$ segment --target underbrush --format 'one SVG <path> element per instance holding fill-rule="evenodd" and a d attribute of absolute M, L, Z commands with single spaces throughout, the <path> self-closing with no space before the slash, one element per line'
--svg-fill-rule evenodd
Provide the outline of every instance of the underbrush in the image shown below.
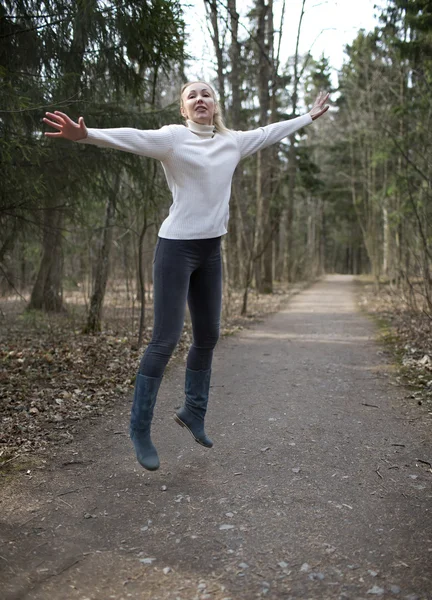
<path fill-rule="evenodd" d="M 411 388 L 411 398 L 421 404 L 426 404 L 428 410 L 432 412 L 432 319 L 427 313 L 413 310 L 389 283 L 381 283 L 378 292 L 373 283 L 364 278 L 358 278 L 357 283 L 359 298 L 359 304 L 363 311 L 373 318 L 379 327 L 381 340 L 391 355 L 396 365 L 400 381 Z"/>

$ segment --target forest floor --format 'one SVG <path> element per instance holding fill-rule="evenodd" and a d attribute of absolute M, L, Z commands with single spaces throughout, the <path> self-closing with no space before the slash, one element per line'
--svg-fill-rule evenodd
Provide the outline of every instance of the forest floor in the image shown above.
<path fill-rule="evenodd" d="M 170 417 L 182 400 L 183 360 L 174 361 L 163 382 L 155 415 L 154 440 L 161 458 L 161 469 L 155 473 L 144 472 L 135 461 L 126 430 L 131 403 L 130 382 L 117 392 L 117 404 L 108 403 L 103 418 L 94 416 L 71 423 L 75 430 L 68 438 L 52 440 L 31 466 L 5 478 L 1 495 L 3 543 L 0 558 L 0 579 L 4 600 L 165 600 L 334 599 L 402 598 L 406 600 L 432 600 L 432 549 L 431 510 L 432 488 L 431 415 L 426 382 L 412 381 L 416 387 L 402 385 L 400 366 L 389 360 L 388 345 L 377 344 L 377 325 L 357 309 L 358 287 L 350 276 L 330 276 L 294 296 L 288 305 L 269 317 L 219 341 L 215 356 L 207 431 L 216 443 L 211 451 L 198 446 Z M 52 425 L 67 434 L 72 427 L 66 412 L 58 412 L 62 419 Z M 416 345 L 410 355 L 426 370 L 427 365 Z M 122 361 L 121 344 L 113 334 L 113 356 Z M 363 286 L 361 296 L 370 309 L 373 298 Z M 57 407 L 73 400 L 74 390 L 70 396 L 58 397 Z M 55 365 L 56 347 L 52 346 L 47 364 Z M 70 369 L 78 361 L 71 345 Z M 56 381 L 63 373 L 46 370 Z M 423 384 L 422 401 L 416 393 Z M 83 366 L 89 361 L 87 354 L 81 358 Z"/>

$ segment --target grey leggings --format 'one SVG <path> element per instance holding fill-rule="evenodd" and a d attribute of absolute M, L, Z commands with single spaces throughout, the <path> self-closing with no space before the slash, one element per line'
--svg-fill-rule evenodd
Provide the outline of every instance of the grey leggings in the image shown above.
<path fill-rule="evenodd" d="M 153 268 L 154 298 L 154 320 L 153 335 L 140 364 L 139 373 L 152 377 L 161 377 L 170 358 L 180 338 L 184 323 L 185 309 L 187 300 L 192 321 L 193 339 L 187 358 L 187 368 L 194 370 L 207 370 L 211 368 L 213 352 L 219 337 L 222 288 L 221 237 L 208 239 L 196 240 L 175 240 L 159 238 L 155 249 Z"/>

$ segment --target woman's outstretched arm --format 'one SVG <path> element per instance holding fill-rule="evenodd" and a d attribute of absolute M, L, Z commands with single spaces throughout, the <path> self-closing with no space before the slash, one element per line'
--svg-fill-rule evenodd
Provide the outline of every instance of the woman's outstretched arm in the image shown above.
<path fill-rule="evenodd" d="M 173 149 L 174 141 L 173 126 L 165 126 L 160 129 L 152 130 L 142 130 L 131 128 L 115 128 L 107 129 L 87 128 L 84 121 L 83 116 L 79 118 L 78 122 L 74 122 L 68 115 L 59 111 L 52 113 L 48 112 L 43 120 L 48 125 L 58 131 L 54 132 L 45 132 L 45 136 L 53 138 L 61 138 L 73 141 L 119 150 L 153 158 L 164 160 Z"/>
<path fill-rule="evenodd" d="M 321 116 L 328 110 L 329 106 L 325 104 L 329 97 L 329 93 L 321 92 L 315 101 L 313 106 L 310 112 L 298 117 L 265 126 L 254 130 L 243 132 L 236 132 L 241 158 L 247 157 L 260 150 L 280 141 L 305 126 L 310 124 L 315 120 Z"/>

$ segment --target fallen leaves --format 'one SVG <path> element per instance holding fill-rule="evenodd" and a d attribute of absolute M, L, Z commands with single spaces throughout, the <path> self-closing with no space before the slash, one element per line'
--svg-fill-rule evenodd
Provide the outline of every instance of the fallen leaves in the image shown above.
<path fill-rule="evenodd" d="M 370 285 L 363 286 L 360 301 L 361 306 L 369 313 L 379 318 L 380 322 L 382 340 L 390 350 L 399 364 L 399 378 L 415 390 L 409 396 L 417 401 L 420 406 L 425 399 L 432 403 L 432 320 L 427 313 L 410 309 L 403 297 L 388 285 L 382 283 L 378 294 L 374 293 L 374 288 Z"/>
<path fill-rule="evenodd" d="M 125 395 L 131 392 L 131 374 L 135 373 L 137 357 L 122 340 L 118 340 L 115 349 L 115 354 L 123 359 L 119 361 L 114 361 L 112 344 L 106 344 L 103 336 L 76 336 L 72 338 L 63 330 L 58 330 L 55 347 L 44 335 L 22 336 L 18 331 L 14 340 L 0 346 L 0 358 L 3 366 L 9 373 L 9 380 L 3 384 L 1 410 L 4 424 L 0 438 L 0 442 L 10 455 L 19 448 L 21 454 L 43 449 L 50 443 L 71 441 L 75 432 L 74 422 L 92 415 L 101 414 L 118 399 L 119 394 Z M 11 349 L 11 345 L 17 346 L 26 344 L 22 350 Z"/>

